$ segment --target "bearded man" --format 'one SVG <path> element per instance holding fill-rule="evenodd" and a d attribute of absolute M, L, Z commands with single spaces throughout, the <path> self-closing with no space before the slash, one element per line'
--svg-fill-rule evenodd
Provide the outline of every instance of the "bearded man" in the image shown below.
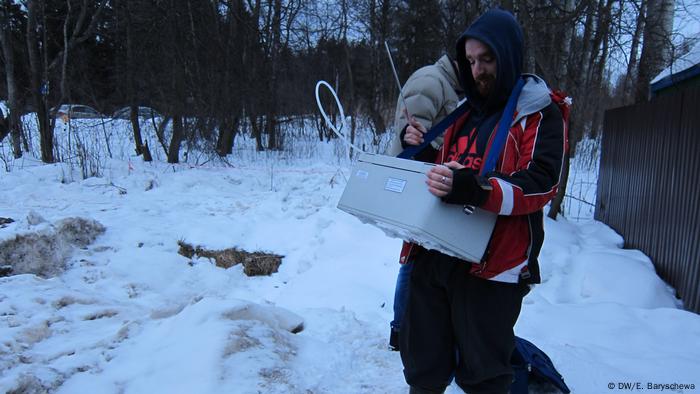
<path fill-rule="evenodd" d="M 442 148 L 436 153 L 433 161 L 438 164 L 428 172 L 426 181 L 429 191 L 446 203 L 473 206 L 499 214 L 484 257 L 479 261 L 467 261 L 415 245 L 402 258 L 413 263 L 406 312 L 401 323 L 400 350 L 406 380 L 413 394 L 443 393 L 453 377 L 457 384 L 468 393 L 507 393 L 514 377 L 510 362 L 515 343 L 513 327 L 519 315 L 522 301 L 531 284 L 540 282 L 538 255 L 544 239 L 543 208 L 556 194 L 566 147 L 565 128 L 561 112 L 552 100 L 546 83 L 538 76 L 522 74 L 523 56 L 523 34 L 520 26 L 510 12 L 497 9 L 487 12 L 476 20 L 457 41 L 457 59 L 461 73 L 461 83 L 470 107 L 446 132 Z M 508 134 L 494 170 L 484 173 L 480 171 L 491 147 L 499 122 L 509 122 Z M 525 81 L 512 119 L 501 119 L 508 98 L 520 79 Z M 417 123 L 406 131 L 403 142 L 418 146 L 426 129 Z"/>

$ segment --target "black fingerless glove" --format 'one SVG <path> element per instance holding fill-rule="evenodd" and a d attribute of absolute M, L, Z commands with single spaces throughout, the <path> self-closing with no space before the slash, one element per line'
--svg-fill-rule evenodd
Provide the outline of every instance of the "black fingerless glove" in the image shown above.
<path fill-rule="evenodd" d="M 487 179 L 476 174 L 472 170 L 466 169 L 461 169 L 457 170 L 453 170 L 453 184 L 451 192 L 442 198 L 445 203 L 468 205 L 478 207 L 482 206 L 486 201 L 492 188 L 490 183 Z"/>

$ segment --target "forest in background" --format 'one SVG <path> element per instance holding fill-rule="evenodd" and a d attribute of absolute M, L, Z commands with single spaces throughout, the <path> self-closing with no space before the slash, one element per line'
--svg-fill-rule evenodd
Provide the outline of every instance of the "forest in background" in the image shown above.
<path fill-rule="evenodd" d="M 182 141 L 187 138 L 206 139 L 219 155 L 230 154 L 237 134 L 254 136 L 258 150 L 281 150 L 285 144 L 280 125 L 300 117 L 311 117 L 316 123 L 320 139 L 333 138 L 318 114 L 313 93 L 314 84 L 323 78 L 335 86 L 350 122 L 351 139 L 358 127 L 369 128 L 376 137 L 390 129 L 398 93 L 384 47 L 385 40 L 391 46 L 401 81 L 405 81 L 413 70 L 436 61 L 443 53 L 454 54 L 454 41 L 472 20 L 489 8 L 498 6 L 512 11 L 524 27 L 526 42 L 526 71 L 541 75 L 553 88 L 565 91 L 575 100 L 570 126 L 572 147 L 585 135 L 594 135 L 600 130 L 604 109 L 648 99 L 649 81 L 692 45 L 698 37 L 683 37 L 673 30 L 674 13 L 692 5 L 690 0 L 542 0 L 470 1 L 442 0 L 331 0 L 320 2 L 289 0 L 0 0 L 0 37 L 3 78 L 0 87 L 10 111 L 0 126 L 0 141 L 9 135 L 16 158 L 23 153 L 22 114 L 37 113 L 43 162 L 54 163 L 53 136 L 55 121 L 49 110 L 65 103 L 90 105 L 107 115 L 124 106 L 131 107 L 136 154 L 146 152 L 140 135 L 137 106 L 150 106 L 163 115 L 158 129 L 171 128 L 167 161 L 176 163 Z"/>

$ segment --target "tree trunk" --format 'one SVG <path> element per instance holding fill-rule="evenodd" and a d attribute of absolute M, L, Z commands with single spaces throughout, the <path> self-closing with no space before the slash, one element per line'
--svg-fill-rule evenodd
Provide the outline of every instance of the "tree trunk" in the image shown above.
<path fill-rule="evenodd" d="M 5 118 L 4 113 L 0 117 L 0 142 L 10 133 L 9 124 L 9 117 Z"/>
<path fill-rule="evenodd" d="M 238 117 L 234 117 L 233 119 L 226 119 L 219 127 L 219 137 L 217 143 L 217 153 L 222 157 L 232 153 L 233 146 L 236 133 L 240 121 Z"/>
<path fill-rule="evenodd" d="M 148 144 L 148 142 L 147 141 L 144 145 L 143 150 L 143 160 L 146 162 L 150 162 L 152 161 L 152 157 Z"/>
<path fill-rule="evenodd" d="M 256 151 L 260 152 L 261 151 L 265 150 L 264 146 L 262 142 L 262 125 L 258 121 L 258 117 L 251 115 L 249 117 L 249 121 L 253 131 L 253 135 L 256 141 Z"/>
<path fill-rule="evenodd" d="M 33 98 L 39 122 L 39 126 L 41 153 L 41 158 L 44 163 L 54 163 L 53 146 L 53 128 L 49 118 L 46 104 L 45 97 L 42 93 L 42 79 L 44 72 L 40 58 L 39 48 L 39 44 L 37 36 L 38 0 L 27 0 L 27 24 L 26 31 L 28 52 L 30 64 L 31 93 Z"/>
<path fill-rule="evenodd" d="M 21 140 L 21 135 L 20 112 L 18 100 L 17 87 L 14 64 L 14 56 L 12 32 L 9 11 L 10 7 L 9 0 L 3 0 L 2 9 L 0 12 L 0 42 L 4 59 L 7 90 L 7 102 L 10 114 L 7 118 L 7 128 L 12 140 L 13 154 L 16 159 L 22 157 Z M 4 136 L 2 131 L 0 131 L 0 142 Z"/>
<path fill-rule="evenodd" d="M 268 136 L 268 144 L 267 148 L 270 150 L 279 150 L 277 134 L 278 127 L 276 117 L 277 116 L 276 111 L 268 111 L 265 116 L 265 132 Z"/>
<path fill-rule="evenodd" d="M 594 41 L 594 48 L 596 51 L 599 46 L 601 47 L 599 54 L 593 58 L 589 71 L 589 88 L 593 93 L 594 97 L 602 97 L 605 89 L 604 72 L 608 57 L 610 42 L 612 0 L 608 0 L 604 6 L 601 0 L 599 11 L 600 14 L 598 23 L 598 27 Z M 603 109 L 600 103 L 596 102 L 593 108 L 590 137 L 595 139 L 599 132 L 602 126 L 602 121 Z M 574 147 L 584 136 L 580 133 L 575 133 L 572 139 L 570 135 L 570 142 Z"/>
<path fill-rule="evenodd" d="M 589 81 L 589 66 L 593 60 L 592 39 L 596 28 L 595 21 L 595 17 L 598 7 L 595 1 L 591 1 L 588 6 L 586 16 L 582 41 L 582 46 L 581 55 L 577 63 L 579 65 L 580 69 L 577 75 L 577 86 L 581 88 L 581 91 L 586 91 L 586 87 Z"/>
<path fill-rule="evenodd" d="M 269 79 L 269 87 L 268 92 L 270 101 L 266 115 L 266 131 L 268 135 L 268 149 L 275 150 L 281 149 L 281 145 L 278 134 L 277 114 L 278 101 L 278 97 L 279 61 L 281 54 L 281 27 L 282 19 L 281 0 L 273 0 L 273 5 L 271 25 L 271 41 L 269 51 L 270 72 Z"/>
<path fill-rule="evenodd" d="M 569 78 L 567 78 L 568 74 L 568 61 L 571 55 L 571 41 L 574 31 L 575 26 L 572 22 L 571 24 L 565 23 L 563 27 L 562 37 L 560 40 L 559 56 L 557 61 L 559 68 L 556 74 L 560 76 L 558 88 L 566 91 L 569 89 L 568 82 Z M 573 11 L 575 7 L 574 0 L 565 0 L 565 4 L 564 6 L 567 18 Z"/>
<path fill-rule="evenodd" d="M 127 99 L 130 104 L 130 117 L 134 138 L 136 155 L 141 155 L 144 151 L 143 141 L 140 128 L 137 103 L 135 95 L 134 76 L 135 69 L 134 65 L 133 34 L 133 29 L 131 15 L 131 11 L 129 7 L 129 0 L 124 2 L 125 6 L 126 40 L 126 79 Z M 150 161 L 146 159 L 145 154 L 143 160 Z"/>
<path fill-rule="evenodd" d="M 674 5 L 674 0 L 648 0 L 643 39 L 643 45 L 639 68 L 635 97 L 635 102 L 642 102 L 647 100 L 649 95 L 649 82 L 670 63 L 671 57 L 671 34 L 673 25 Z"/>
<path fill-rule="evenodd" d="M 136 155 L 141 155 L 143 152 L 143 145 L 139 119 L 138 106 L 131 104 L 129 113 L 130 115 L 130 120 L 134 136 L 135 146 L 135 151 Z"/>
<path fill-rule="evenodd" d="M 535 53 L 537 45 L 537 34 L 532 31 L 536 25 L 533 23 L 527 0 L 519 0 L 519 12 L 518 16 L 523 27 L 524 38 L 525 42 L 525 50 L 523 54 L 524 58 L 524 65 L 523 72 L 536 73 L 536 55 Z"/>
<path fill-rule="evenodd" d="M 156 134 L 158 141 L 162 148 L 165 154 L 167 155 L 169 150 L 168 149 L 165 138 L 165 131 L 167 124 L 171 121 L 171 117 L 164 117 L 160 122 L 155 129 Z M 154 122 L 154 126 L 156 126 L 155 121 Z"/>
<path fill-rule="evenodd" d="M 173 163 L 171 164 L 179 163 L 179 156 L 180 146 L 184 136 L 182 116 L 177 113 L 173 115 L 173 132 L 168 151 L 168 163 Z"/>
<path fill-rule="evenodd" d="M 69 34 L 68 29 L 70 21 L 71 11 L 71 0 L 66 0 L 67 10 L 63 26 L 63 47 L 61 71 L 61 79 L 60 84 L 61 98 L 58 103 L 60 103 L 65 101 L 72 102 L 68 81 L 67 74 L 69 55 Z"/>
<path fill-rule="evenodd" d="M 347 39 L 345 36 L 344 40 L 346 67 L 348 75 L 349 101 L 348 103 L 347 114 L 351 119 L 350 130 L 350 136 L 349 140 L 353 145 L 355 143 L 356 131 L 356 120 L 354 104 L 355 100 L 355 94 L 353 73 L 350 62 L 350 54 L 349 52 Z M 348 146 L 348 159 L 352 160 L 353 152 L 352 147 Z M 343 132 L 347 139 L 347 131 L 343 129 Z M 341 121 L 345 121 L 343 118 Z"/>
<path fill-rule="evenodd" d="M 181 144 L 184 138 L 184 133 L 183 118 L 185 111 L 185 104 L 191 96 L 186 87 L 187 69 L 186 56 L 183 52 L 186 50 L 185 41 L 183 34 L 183 30 L 179 23 L 182 21 L 182 3 L 178 0 L 171 0 L 169 9 L 167 15 L 170 32 L 170 36 L 167 44 L 170 51 L 170 60 L 172 67 L 172 73 L 170 78 L 171 88 L 170 97 L 166 97 L 169 102 L 169 110 L 172 114 L 172 135 L 167 154 L 168 163 L 179 163 L 179 155 Z"/>
<path fill-rule="evenodd" d="M 588 84 L 593 83 L 596 88 L 600 86 L 600 76 L 603 74 L 599 72 L 600 65 L 604 65 L 606 61 L 611 14 L 611 10 L 612 0 L 599 0 L 598 9 L 598 17 L 596 21 L 596 26 L 591 48 L 591 56 L 587 68 L 587 80 Z M 602 49 L 598 53 L 598 49 L 602 45 Z"/>
<path fill-rule="evenodd" d="M 569 173 L 570 163 L 569 156 L 567 153 L 564 158 L 564 164 L 563 162 L 562 172 L 560 176 L 560 181 L 556 196 L 551 202 L 550 209 L 548 213 L 548 217 L 556 221 L 558 215 L 561 211 L 561 210 L 566 192 Z"/>
<path fill-rule="evenodd" d="M 642 0 L 640 5 L 634 34 L 632 40 L 629 60 L 626 74 L 623 86 L 623 100 L 626 105 L 632 97 L 632 91 L 636 91 L 635 87 L 635 83 L 637 80 L 636 76 L 638 72 L 637 65 L 638 67 L 638 62 L 639 46 L 645 23 L 645 19 L 647 2 L 646 0 Z"/>

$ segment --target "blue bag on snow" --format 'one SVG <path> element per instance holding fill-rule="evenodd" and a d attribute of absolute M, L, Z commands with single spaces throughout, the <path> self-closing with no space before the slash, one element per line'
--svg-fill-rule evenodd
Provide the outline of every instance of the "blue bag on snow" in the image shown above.
<path fill-rule="evenodd" d="M 515 339 L 515 349 L 511 358 L 511 362 L 514 372 L 514 381 L 510 389 L 510 394 L 528 394 L 528 386 L 532 383 L 537 383 L 554 386 L 563 393 L 569 394 L 570 390 L 548 356 L 544 352 L 528 341 L 516 336 Z"/>

